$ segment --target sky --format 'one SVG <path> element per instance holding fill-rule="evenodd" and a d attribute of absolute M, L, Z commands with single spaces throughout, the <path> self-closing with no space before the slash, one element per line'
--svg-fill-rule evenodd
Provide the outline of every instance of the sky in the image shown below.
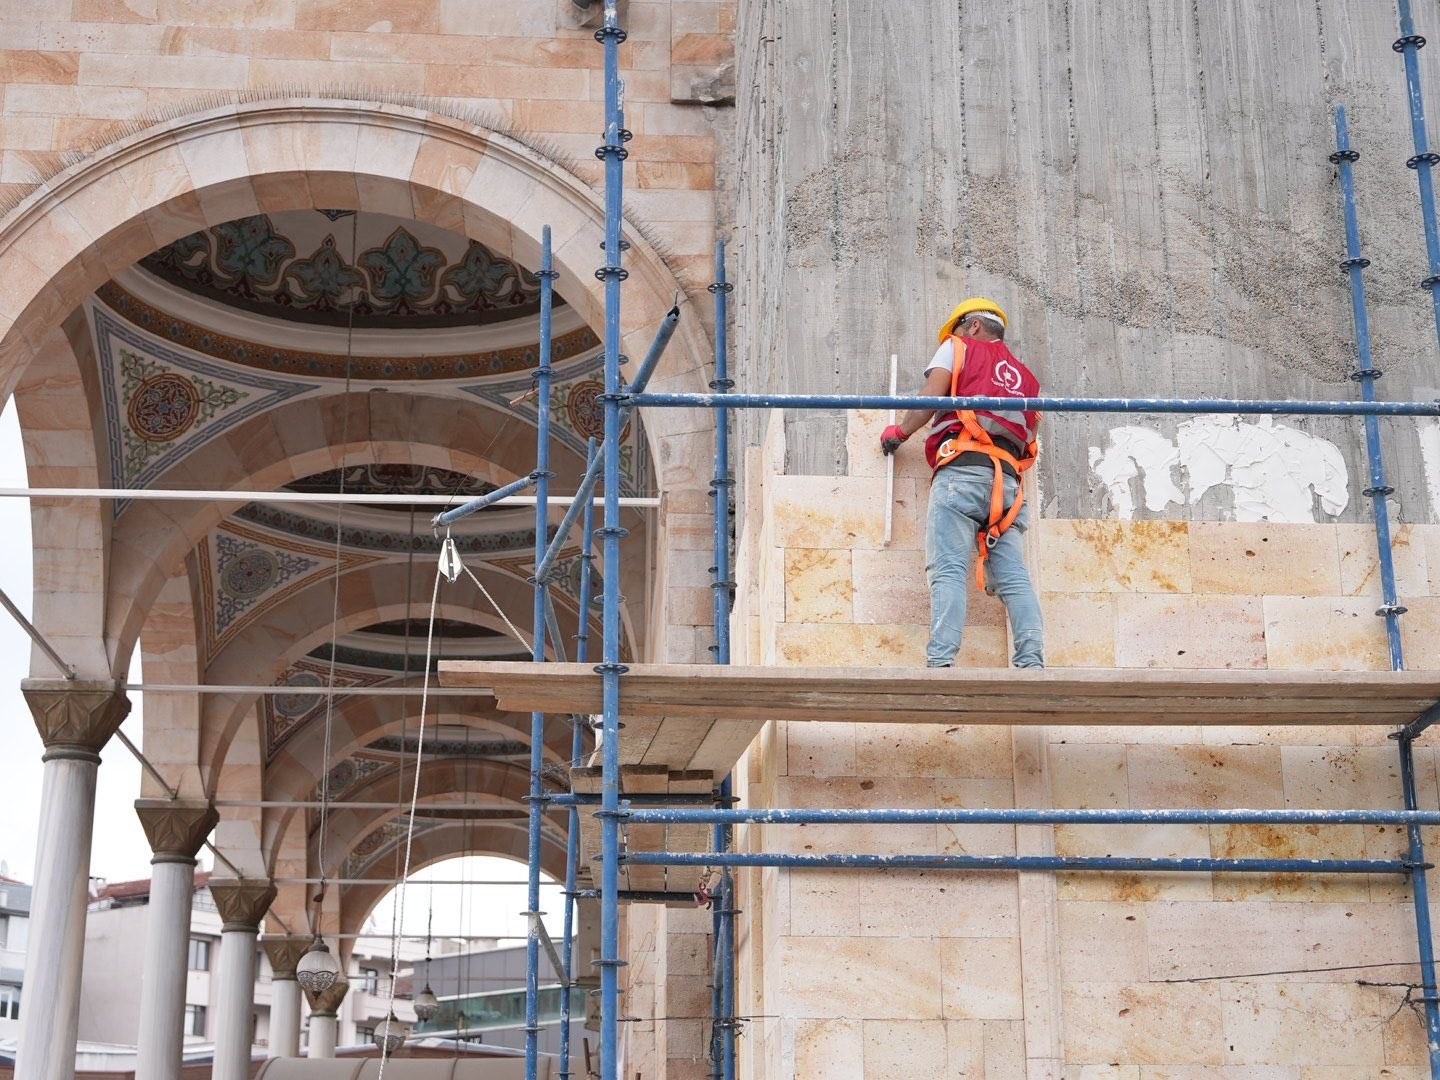
<path fill-rule="evenodd" d="M 9 718 L 0 725 L 0 792 L 6 793 L 0 818 L 0 872 L 24 882 L 32 881 L 43 772 L 41 743 L 19 687 L 29 673 L 30 641 L 10 615 L 0 611 L 0 715 Z M 150 848 L 132 806 L 140 791 L 141 767 L 116 738 L 103 751 L 98 780 L 90 875 L 114 882 L 149 877 Z M 525 889 L 520 885 L 426 886 L 407 888 L 403 932 L 423 935 L 433 890 L 434 928 L 439 932 L 478 935 L 524 935 Z M 0 497 L 0 537 L 9 537 L 0 560 L 0 587 L 28 617 L 32 607 L 33 573 L 28 500 Z M 506 859 L 468 858 L 443 862 L 418 873 L 412 880 L 525 881 L 525 866 Z M 26 487 L 27 479 L 16 409 L 9 404 L 0 415 L 0 488 Z M 133 707 L 121 730 L 143 749 L 143 700 L 133 694 Z M 378 906 L 370 922 L 381 933 L 391 932 L 395 893 Z M 559 902 L 541 903 L 550 913 L 545 922 L 554 935 L 559 933 Z M 142 682 L 138 650 L 128 681 Z M 201 867 L 209 870 L 208 852 L 202 852 Z"/>

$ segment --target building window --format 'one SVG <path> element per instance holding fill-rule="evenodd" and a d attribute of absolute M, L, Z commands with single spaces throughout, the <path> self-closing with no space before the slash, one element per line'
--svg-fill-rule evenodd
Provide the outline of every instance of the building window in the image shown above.
<path fill-rule="evenodd" d="M 363 989 L 365 993 L 374 994 L 378 992 L 379 974 L 378 969 L 370 968 L 362 968 L 361 973 L 363 980 Z"/>
<path fill-rule="evenodd" d="M 0 949 L 4 949 L 8 946 L 9 930 L 9 917 L 0 915 Z"/>
<path fill-rule="evenodd" d="M 373 1026 L 363 1026 L 357 1025 L 356 1030 L 356 1044 L 367 1044 L 373 1042 L 376 1028 Z"/>
<path fill-rule="evenodd" d="M 188 962 L 188 968 L 192 971 L 210 971 L 210 939 L 192 937 L 189 941 Z"/>
<path fill-rule="evenodd" d="M 0 1019 L 18 1020 L 20 1016 L 19 1010 L 20 1004 L 20 987 L 11 985 L 0 986 Z"/>
<path fill-rule="evenodd" d="M 206 1007 L 199 1005 L 186 1005 L 185 1010 L 185 1034 L 203 1038 L 206 1033 Z"/>

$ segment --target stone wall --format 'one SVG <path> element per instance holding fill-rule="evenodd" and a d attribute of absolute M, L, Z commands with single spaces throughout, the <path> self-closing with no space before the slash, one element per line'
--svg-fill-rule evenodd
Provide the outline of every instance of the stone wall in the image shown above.
<path fill-rule="evenodd" d="M 1187 874 L 1118 875 L 768 870 L 743 876 L 740 971 L 746 1077 L 967 1077 L 1087 1080 L 1324 1080 L 1428 1076 L 1422 1025 L 1393 985 L 1416 977 L 1408 962 L 1416 953 L 1407 886 L 1390 878 Z M 1395 748 L 1382 728 L 1025 728 L 788 722 L 769 725 L 741 765 L 738 787 L 750 805 L 805 807 L 1399 807 L 1402 801 Z M 1387 669 L 1372 532 L 1363 526 L 1042 519 L 1027 539 L 1044 606 L 1051 667 L 1148 668 Z M 928 614 L 920 536 L 928 485 L 914 445 L 899 458 L 893 544 L 883 546 L 884 464 L 869 448 L 881 417 L 853 417 L 846 435 L 858 476 L 784 476 L 783 422 L 772 420 L 766 445 L 749 451 L 745 531 L 739 548 L 736 664 L 921 666 Z M 1392 827 L 768 827 L 739 830 L 742 850 L 825 852 L 1403 858 L 1404 835 Z M 1433 626 L 1440 603 L 1440 529 L 1414 525 L 1395 538 L 1410 667 L 1436 668 Z M 1003 608 L 976 596 L 961 664 L 994 667 L 1007 663 Z M 1422 805 L 1437 806 L 1434 753 L 1418 749 Z"/>
<path fill-rule="evenodd" d="M 135 125 L 225 101 L 301 88 L 339 90 L 338 96 L 438 99 L 488 124 L 540 143 L 591 183 L 598 183 L 601 165 L 592 155 L 603 127 L 602 50 L 592 37 L 600 5 L 586 12 L 570 0 L 501 3 L 490 0 L 248 0 L 63 0 L 51 4 L 9 3 L 0 8 L 0 78 L 5 95 L 0 117 L 0 200 L 15 200 L 84 151 Z M 712 279 L 717 106 L 733 99 L 732 39 L 736 0 L 628 0 L 621 15 L 630 35 L 621 55 L 632 141 L 627 205 L 634 219 L 653 227 L 677 269 L 702 284 Z"/>

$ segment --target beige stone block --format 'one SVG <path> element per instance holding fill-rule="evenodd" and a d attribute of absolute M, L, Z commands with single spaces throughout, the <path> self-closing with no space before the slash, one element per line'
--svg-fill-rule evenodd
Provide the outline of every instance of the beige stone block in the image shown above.
<path fill-rule="evenodd" d="M 854 589 L 852 583 L 851 554 L 847 549 L 800 548 L 785 551 L 785 617 L 787 622 L 853 622 L 852 602 Z"/>
<path fill-rule="evenodd" d="M 990 725 L 954 725 L 949 727 L 927 724 L 856 724 L 855 729 L 856 773 L 865 777 L 941 777 L 1009 779 L 1013 769 L 1010 731 L 1006 727 Z"/>
<path fill-rule="evenodd" d="M 1339 545 L 1341 580 L 1339 592 L 1343 595 L 1380 598 L 1381 590 L 1376 534 L 1373 524 L 1340 523 L 1330 526 L 1336 530 Z M 1437 527 L 1405 524 L 1391 524 L 1391 551 L 1398 592 L 1404 598 L 1431 594 L 1428 569 L 1427 537 Z"/>
<path fill-rule="evenodd" d="M 948 1080 L 966 1080 L 985 1077 L 985 1022 L 974 1020 L 948 1020 L 944 1022 L 946 1037 L 947 1061 L 947 1072 L 943 1074 Z"/>
<path fill-rule="evenodd" d="M 1005 937 L 1019 935 L 1018 894 L 1015 875 L 996 872 L 961 874 L 945 871 L 863 871 L 862 894 L 864 902 L 860 908 L 861 934 L 881 938 L 913 936 L 919 926 L 940 937 Z"/>
<path fill-rule="evenodd" d="M 1118 667 L 1181 669 L 1264 668 L 1266 660 L 1265 626 L 1259 597 L 1187 596 L 1143 594 L 1125 594 L 1116 598 L 1115 662 Z"/>
<path fill-rule="evenodd" d="M 1045 657 L 1047 668 L 1107 668 L 1116 666 L 1116 646 L 1117 624 L 1116 601 L 1114 597 L 1091 592 L 1073 593 L 1050 593 L 1041 596 L 1045 636 Z"/>
<path fill-rule="evenodd" d="M 249 29 L 294 27 L 299 4 L 309 0 L 158 0 L 158 21 L 169 26 L 188 24 L 207 26 L 242 27 Z M 421 5 L 426 0 L 418 0 Z"/>
<path fill-rule="evenodd" d="M 1212 854 L 1218 858 L 1283 858 L 1288 859 L 1363 858 L 1365 854 L 1364 829 L 1359 825 L 1321 826 L 1228 825 L 1212 827 Z M 1216 900 L 1318 900 L 1362 902 L 1370 898 L 1367 878 L 1358 875 L 1274 874 L 1235 873 L 1214 875 L 1213 894 Z"/>
<path fill-rule="evenodd" d="M 1120 825 L 1063 825 L 1055 827 L 1055 853 L 1062 856 L 1108 856 L 1162 858 L 1210 856 L 1208 827 L 1201 825 L 1152 825 L 1143 827 Z M 1166 899 L 1208 899 L 1212 895 L 1210 875 L 1186 871 L 1133 873 L 1106 872 L 1076 872 L 1062 874 L 1058 880 L 1059 897 L 1067 901 L 1108 901 L 1134 903 Z"/>
<path fill-rule="evenodd" d="M 158 16 L 158 0 L 72 0 L 71 15 L 78 22 L 104 23 L 113 22 L 155 22 Z"/>
<path fill-rule="evenodd" d="M 786 1019 L 785 1026 L 793 1032 L 794 1075 L 796 1079 L 823 1080 L 861 1080 L 865 1077 L 864 1056 L 863 1021 L 851 1019 Z"/>
<path fill-rule="evenodd" d="M 1306 970 L 1305 981 L 1353 984 L 1358 966 L 1377 961 L 1376 942 L 1403 941 L 1413 933 L 1413 911 L 1406 902 L 1366 904 L 1238 901 L 1223 903 L 1199 902 L 1163 902 L 1149 906 L 1145 912 L 1149 980 L 1206 979 L 1267 971 Z M 1382 960 L 1399 959 L 1388 954 Z"/>
<path fill-rule="evenodd" d="M 1273 669 L 1296 670 L 1383 670 L 1389 667 L 1384 621 L 1374 615 L 1375 605 L 1371 600 L 1347 597 L 1267 597 L 1263 599 L 1268 666 Z"/>
<path fill-rule="evenodd" d="M 1057 904 L 1059 939 L 1060 973 L 1066 982 L 1096 981 L 1118 983 L 1141 983 L 1149 979 L 1147 936 L 1148 909 L 1128 903 L 1068 901 Z"/>
<path fill-rule="evenodd" d="M 924 667 L 928 628 L 918 626 L 880 625 L 859 626 L 843 623 L 788 623 L 775 627 L 778 662 L 785 665 L 826 667 L 838 665 L 892 667 Z"/>
<path fill-rule="evenodd" d="M 1334 595 L 1341 592 L 1338 537 L 1334 526 L 1324 524 L 1196 522 L 1189 525 L 1193 592 L 1250 595 Z"/>
<path fill-rule="evenodd" d="M 35 83 L 53 85 L 73 84 L 77 81 L 80 59 L 79 54 L 71 52 L 7 49 L 0 52 L 0 84 Z"/>
<path fill-rule="evenodd" d="M 875 478 L 778 476 L 770 482 L 768 514 L 774 517 L 776 542 L 787 548 L 813 547 L 881 549 L 884 538 L 884 481 Z M 918 493 L 914 480 L 896 479 L 892 548 L 923 548 L 923 520 L 918 511 Z"/>
<path fill-rule="evenodd" d="M 1141 1065 L 1138 1073 L 1140 1080 L 1303 1080 L 1307 1073 L 1296 1068 L 1285 1066 L 1245 1066 Z M 1391 1080 L 1388 1076 L 1382 1080 Z M 1342 1080 L 1338 1076 L 1333 1080 Z"/>
<path fill-rule="evenodd" d="M 1062 1080 L 1140 1080 L 1141 1072 L 1139 1065 L 1074 1065 L 1064 1068 Z"/>
<path fill-rule="evenodd" d="M 1381 999 L 1374 988 L 1327 984 L 1239 982 L 1229 985 L 1221 996 L 1226 1061 L 1237 1064 L 1322 1065 L 1361 1067 L 1385 1065 L 1382 1028 L 1386 1016 L 1381 1011 Z"/>
<path fill-rule="evenodd" d="M 1056 806 L 1067 808 L 1123 808 L 1129 805 L 1128 780 L 1125 745 L 1062 744 L 1050 746 L 1048 753 L 1053 800 Z"/>
<path fill-rule="evenodd" d="M 5 88 L 5 109 L 7 114 L 29 114 L 60 117 L 69 116 L 86 116 L 102 119 L 127 119 L 143 112 L 147 104 L 147 95 L 143 89 L 114 87 L 79 87 L 74 85 L 14 84 Z"/>
<path fill-rule="evenodd" d="M 1226 1035 L 1221 990 L 1218 986 L 1194 984 L 1163 985 L 1081 982 L 1067 984 L 1063 989 L 1063 1029 L 1067 1060 L 1075 1063 L 1125 1061 L 1140 1064 L 1163 1063 L 1220 1065 L 1224 1060 Z"/>
<path fill-rule="evenodd" d="M 774 981 L 776 998 L 786 1003 L 787 1012 L 796 1017 L 876 1019 L 939 1019 L 941 1004 L 940 972 L 934 963 L 935 940 L 923 938 L 785 937 L 777 943 Z"/>
<path fill-rule="evenodd" d="M 1401 636 L 1406 668 L 1410 670 L 1440 670 L 1440 598 L 1423 596 L 1408 598 L 1402 593 L 1399 602 L 1408 608 L 1408 612 L 1400 618 Z M 1384 627 L 1383 618 L 1376 618 L 1375 622 Z"/>
<path fill-rule="evenodd" d="M 1286 805 L 1298 808 L 1336 809 L 1355 808 L 1402 808 L 1403 798 L 1398 755 L 1392 743 L 1384 746 L 1343 747 L 1319 746 L 1286 746 L 1280 749 Z M 1434 808 L 1436 804 L 1434 756 L 1422 752 L 1429 748 L 1419 747 L 1415 756 L 1417 786 L 1422 810 Z"/>
<path fill-rule="evenodd" d="M 782 722 L 786 737 L 785 773 L 799 776 L 855 776 L 857 772 L 856 763 L 855 726 L 847 723 L 804 722 Z"/>
<path fill-rule="evenodd" d="M 782 910 L 777 928 L 795 936 L 858 936 L 861 932 L 861 896 L 873 882 L 873 871 L 816 869 L 800 871 L 782 871 L 781 888 L 788 888 L 788 907 Z"/>
<path fill-rule="evenodd" d="M 128 56 L 88 53 L 79 57 L 78 80 L 83 85 L 130 87 L 170 87 L 188 89 L 228 89 L 245 86 L 251 63 L 245 57 L 211 57 L 201 64 L 191 58 L 166 56 Z"/>
<path fill-rule="evenodd" d="M 983 1022 L 986 1080 L 1027 1080 L 1028 1074 L 1025 1046 L 1025 1027 L 1022 1021 L 988 1020 Z"/>
<path fill-rule="evenodd" d="M 1037 524 L 1041 555 L 1039 566 L 1041 588 L 1048 592 L 1191 592 L 1189 527 L 1186 522 L 1150 521 L 1125 522 L 1085 519 L 1043 519 Z"/>
<path fill-rule="evenodd" d="M 1278 808 L 1285 805 L 1281 769 L 1281 755 L 1278 747 L 1216 747 L 1194 746 L 1172 747 L 1131 746 L 1127 753 L 1131 805 L 1139 808 L 1194 807 Z"/>
<path fill-rule="evenodd" d="M 970 824 L 966 825 L 938 825 L 937 830 L 940 854 L 1013 855 L 1016 850 L 1015 826 L 1002 824 Z M 936 806 L 944 808 L 1006 808 L 1014 805 L 1013 783 L 1008 779 L 936 779 Z"/>
<path fill-rule="evenodd" d="M 913 1076 L 942 1077 L 947 1075 L 947 1036 L 944 1022 L 938 1019 L 901 1021 L 885 1020 L 866 1020 L 863 1025 L 864 1076 L 869 1077 L 894 1077 Z"/>
<path fill-rule="evenodd" d="M 1020 943 L 1018 937 L 987 937 L 983 938 L 947 938 L 939 943 L 944 1016 L 948 1019 L 1021 1019 L 1023 1015 L 1023 999 L 1021 987 Z"/>

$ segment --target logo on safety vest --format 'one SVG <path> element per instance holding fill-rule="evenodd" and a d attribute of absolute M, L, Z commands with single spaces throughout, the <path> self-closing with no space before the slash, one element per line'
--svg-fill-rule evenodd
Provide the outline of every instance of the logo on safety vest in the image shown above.
<path fill-rule="evenodd" d="M 1023 378 L 1020 371 L 1006 359 L 1000 359 L 993 367 L 993 380 L 995 385 L 1012 395 L 1020 394 Z"/>

